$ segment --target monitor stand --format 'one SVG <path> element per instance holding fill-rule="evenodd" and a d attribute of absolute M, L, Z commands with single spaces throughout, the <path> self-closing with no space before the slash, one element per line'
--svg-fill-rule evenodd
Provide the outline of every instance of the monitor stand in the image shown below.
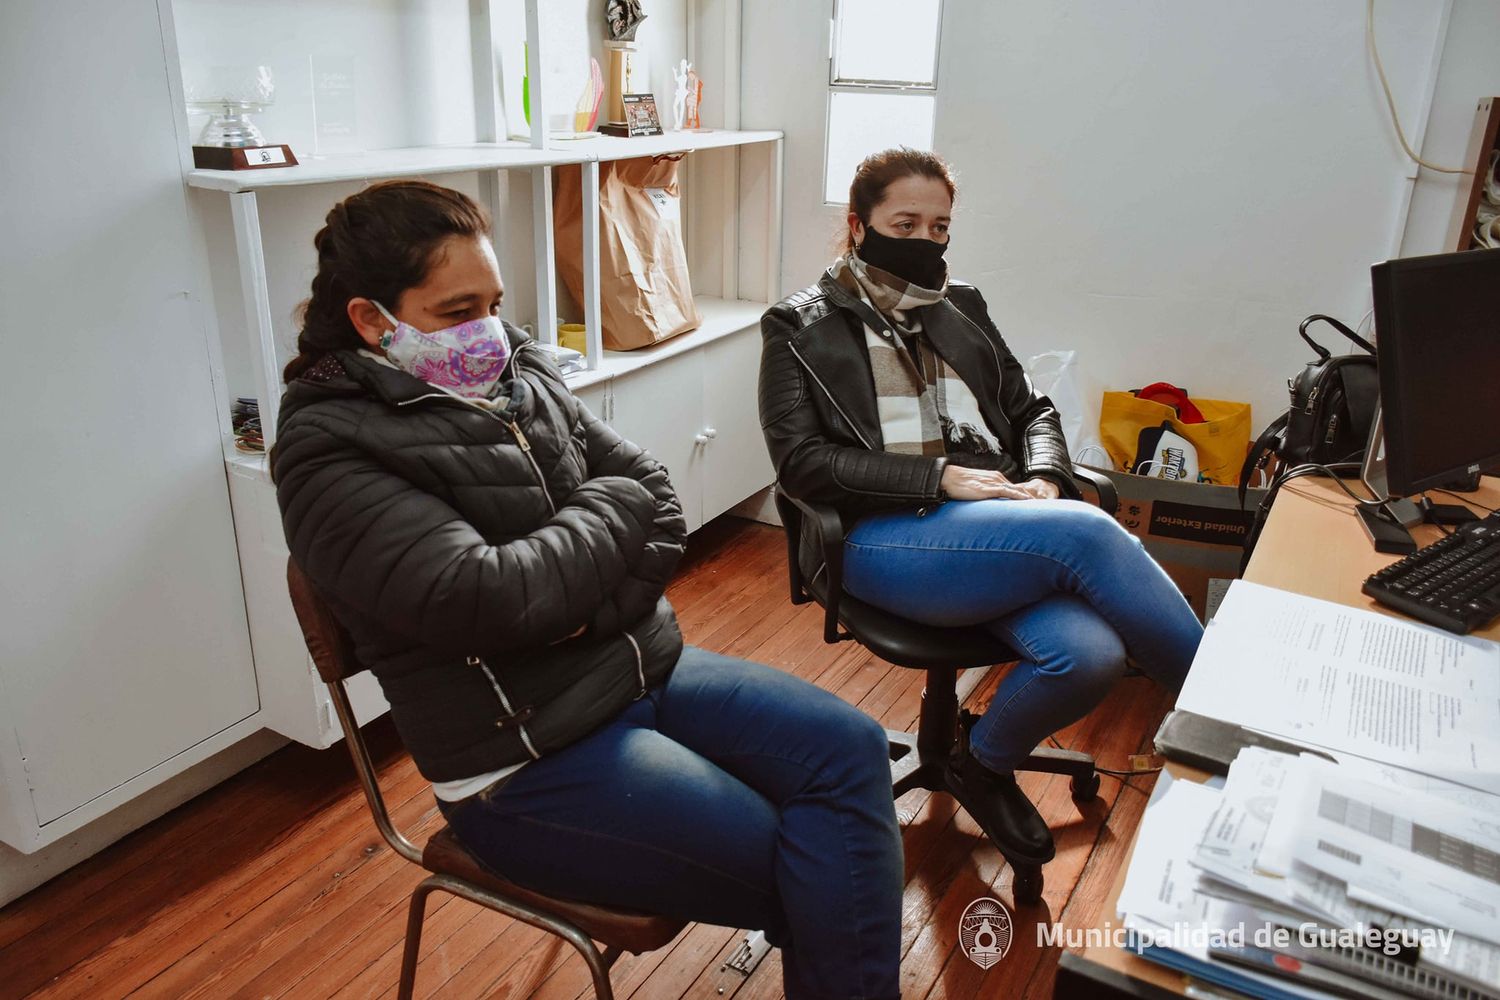
<path fill-rule="evenodd" d="M 1375 498 L 1388 497 L 1380 506 L 1358 505 L 1356 510 L 1363 528 L 1378 553 L 1409 554 L 1416 551 L 1417 547 L 1408 529 L 1424 522 L 1455 526 L 1478 518 L 1464 506 L 1448 504 L 1434 504 L 1424 498 L 1420 506 L 1407 498 L 1390 496 L 1386 468 L 1382 407 L 1377 403 L 1361 471 L 1362 480 Z M 1460 490 L 1477 490 L 1479 483 L 1476 475 L 1469 484 L 1452 484 Z"/>
<path fill-rule="evenodd" d="M 1408 506 L 1417 512 L 1416 524 L 1422 520 L 1421 512 L 1409 500 L 1397 500 L 1378 506 L 1360 505 L 1355 509 L 1363 529 L 1377 552 L 1401 555 L 1407 555 L 1417 551 L 1417 546 L 1407 527 L 1389 508 L 1395 506 L 1399 511 L 1402 505 Z"/>

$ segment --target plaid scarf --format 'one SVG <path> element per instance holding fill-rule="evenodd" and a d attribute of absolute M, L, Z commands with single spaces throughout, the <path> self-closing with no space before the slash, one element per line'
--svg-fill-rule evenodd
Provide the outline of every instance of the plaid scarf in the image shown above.
<path fill-rule="evenodd" d="M 988 429 L 974 393 L 947 365 L 922 332 L 921 318 L 914 310 L 941 302 L 946 296 L 946 279 L 941 290 L 925 289 L 867 264 L 852 252 L 835 261 L 828 272 L 840 285 L 872 307 L 893 327 L 877 330 L 868 323 L 864 325 L 865 342 L 871 364 L 884 450 L 893 453 L 939 457 L 955 452 L 978 455 L 1002 455 L 1002 448 Z"/>

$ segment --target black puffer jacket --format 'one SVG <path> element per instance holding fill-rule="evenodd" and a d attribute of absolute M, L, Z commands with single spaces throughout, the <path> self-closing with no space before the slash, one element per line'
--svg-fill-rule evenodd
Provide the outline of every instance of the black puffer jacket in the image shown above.
<path fill-rule="evenodd" d="M 943 500 L 939 482 L 948 459 L 884 452 L 872 372 L 863 331 L 866 322 L 877 330 L 885 325 L 872 309 L 825 274 L 817 284 L 790 295 L 762 316 L 763 349 L 759 381 L 760 420 L 780 486 L 796 498 L 833 505 L 847 517 Z M 950 282 L 945 300 L 917 310 L 924 332 L 938 353 L 975 394 L 988 427 L 1008 454 L 1001 469 L 1012 479 L 1045 478 L 1057 483 L 1065 496 L 1079 497 L 1058 415 L 1050 400 L 1038 393 L 990 319 L 982 294 L 970 284 Z M 804 544 L 804 568 L 813 571 L 811 546 Z"/>
<path fill-rule="evenodd" d="M 545 754 L 582 738 L 668 676 L 681 654 L 682 640 L 663 590 L 682 552 L 686 524 L 664 468 L 592 415 L 569 391 L 547 354 L 508 325 L 513 348 L 510 408 L 493 414 L 437 391 L 425 382 L 353 352 L 338 352 L 292 383 L 283 401 L 272 467 L 290 552 L 353 635 L 359 657 L 378 677 L 403 740 L 423 775 L 434 782 L 470 777 Z"/>

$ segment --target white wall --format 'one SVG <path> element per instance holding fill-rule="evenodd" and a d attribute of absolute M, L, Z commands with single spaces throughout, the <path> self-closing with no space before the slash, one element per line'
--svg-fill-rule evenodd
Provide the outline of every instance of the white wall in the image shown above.
<path fill-rule="evenodd" d="M 1368 305 L 1368 264 L 1398 254 L 1404 222 L 1406 171 L 1364 44 L 1364 0 L 1230 0 L 1210 5 L 1184 0 L 1077 0 L 1073 2 L 945 0 L 935 147 L 957 167 L 961 190 L 949 258 L 956 275 L 978 284 L 1015 352 L 1022 357 L 1058 347 L 1078 349 L 1090 381 L 1119 389 L 1170 379 L 1200 396 L 1249 400 L 1261 425 L 1285 407 L 1285 381 L 1307 358 L 1295 330 L 1301 317 L 1319 310 L 1357 321 Z M 743 125 L 787 128 L 785 282 L 788 289 L 808 284 L 826 263 L 841 210 L 820 207 L 830 3 L 746 6 Z M 1408 129 L 1420 123 L 1441 36 L 1444 0 L 1382 0 L 1377 6 L 1382 55 Z M 1496 47 L 1480 38 L 1500 21 L 1500 4 L 1464 3 L 1454 28 L 1471 32 L 1442 62 L 1447 86 L 1440 93 L 1467 122 L 1479 81 L 1495 82 Z M 1423 192 L 1415 208 L 1447 220 L 1441 194 Z"/>
<path fill-rule="evenodd" d="M 300 158 L 314 153 L 313 92 L 310 61 L 353 68 L 359 142 L 366 149 L 474 141 L 473 91 L 470 72 L 468 0 L 171 0 L 185 87 L 190 90 L 221 67 L 267 65 L 276 82 L 275 105 L 254 117 L 269 142 L 288 142 Z M 190 120 L 195 136 L 207 118 L 195 113 Z"/>
<path fill-rule="evenodd" d="M 1475 106 L 1479 97 L 1500 95 L 1500 5 L 1493 0 L 1454 0 L 1424 144 L 1420 151 L 1423 158 L 1441 167 L 1470 167 L 1462 162 L 1474 120 Z M 1402 257 L 1451 251 L 1446 242 L 1451 215 L 1461 190 L 1466 192 L 1473 177 L 1422 171 L 1416 182 L 1401 248 Z"/>

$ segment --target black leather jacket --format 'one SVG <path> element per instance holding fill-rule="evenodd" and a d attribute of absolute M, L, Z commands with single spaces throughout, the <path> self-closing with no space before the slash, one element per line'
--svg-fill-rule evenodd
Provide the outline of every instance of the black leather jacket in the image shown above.
<path fill-rule="evenodd" d="M 791 295 L 762 315 L 763 348 L 759 384 L 760 419 L 780 487 L 801 500 L 831 504 L 847 517 L 944 500 L 939 481 L 949 459 L 884 453 L 871 367 L 862 330 L 872 309 L 825 274 L 818 283 Z M 1045 478 L 1057 483 L 1065 496 L 1079 497 L 1059 417 L 1050 400 L 1038 393 L 990 319 L 982 294 L 970 284 L 950 282 L 946 299 L 919 311 L 923 329 L 938 353 L 975 394 L 989 429 L 1015 463 L 1011 479 Z"/>

